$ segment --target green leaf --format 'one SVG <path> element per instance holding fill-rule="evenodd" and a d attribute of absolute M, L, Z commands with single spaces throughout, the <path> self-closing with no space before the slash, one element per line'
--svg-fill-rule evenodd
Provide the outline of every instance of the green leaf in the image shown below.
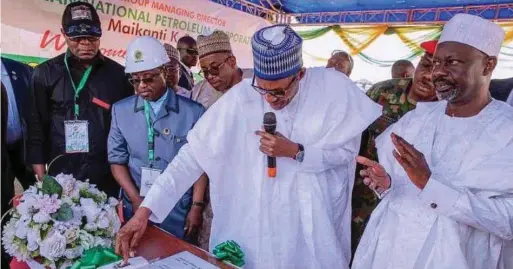
<path fill-rule="evenodd" d="M 61 185 L 52 177 L 47 175 L 45 175 L 43 179 L 42 189 L 43 194 L 54 195 L 52 194 L 57 194 L 59 198 L 61 197 L 63 189 Z"/>
<path fill-rule="evenodd" d="M 69 205 L 65 203 L 64 205 L 63 203 L 57 212 L 52 214 L 51 216 L 58 221 L 67 221 L 72 219 L 73 217 L 73 213 L 70 205 Z"/>

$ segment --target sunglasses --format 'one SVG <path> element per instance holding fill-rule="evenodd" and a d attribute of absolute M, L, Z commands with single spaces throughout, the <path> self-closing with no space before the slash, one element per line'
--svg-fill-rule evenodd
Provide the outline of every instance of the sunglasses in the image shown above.
<path fill-rule="evenodd" d="M 87 36 L 84 36 L 80 37 L 67 37 L 73 42 L 80 42 L 84 40 L 86 40 L 90 42 L 95 42 L 99 40 L 100 39 L 99 37 Z"/>
<path fill-rule="evenodd" d="M 297 76 L 295 76 L 285 89 L 269 90 L 264 89 L 255 85 L 255 76 L 254 74 L 252 83 L 251 85 L 256 91 L 262 95 L 264 95 L 268 94 L 274 97 L 278 98 L 282 98 L 291 90 L 293 85 L 296 80 L 297 82 Z"/>
<path fill-rule="evenodd" d="M 198 55 L 198 51 L 197 49 L 187 48 L 178 48 L 178 50 L 185 50 L 188 54 L 193 55 Z"/>
<path fill-rule="evenodd" d="M 211 65 L 210 68 L 202 69 L 201 70 L 199 73 L 200 76 L 204 78 L 208 76 L 209 74 L 213 76 L 217 76 L 220 74 L 220 70 L 223 65 L 232 57 L 230 56 L 229 56 L 220 64 L 216 66 Z"/>
<path fill-rule="evenodd" d="M 155 78 L 161 74 L 162 73 L 156 73 L 149 77 L 140 79 L 136 78 L 129 78 L 129 82 L 134 86 L 139 86 L 141 82 L 144 82 L 146 84 L 154 83 L 155 82 Z"/>

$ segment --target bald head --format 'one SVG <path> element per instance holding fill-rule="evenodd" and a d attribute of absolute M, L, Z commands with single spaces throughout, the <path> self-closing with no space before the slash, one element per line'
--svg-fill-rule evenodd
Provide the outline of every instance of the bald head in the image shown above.
<path fill-rule="evenodd" d="M 415 71 L 415 67 L 410 61 L 406 60 L 398 60 L 393 64 L 391 74 L 392 72 L 392 77 L 393 79 L 404 78 L 412 78 Z"/>
<path fill-rule="evenodd" d="M 353 58 L 347 52 L 343 51 L 337 51 L 332 54 L 332 55 L 330 59 L 329 59 L 326 68 L 330 68 L 334 67 L 337 71 L 344 73 L 345 75 L 349 77 L 352 71 L 354 64 Z"/>

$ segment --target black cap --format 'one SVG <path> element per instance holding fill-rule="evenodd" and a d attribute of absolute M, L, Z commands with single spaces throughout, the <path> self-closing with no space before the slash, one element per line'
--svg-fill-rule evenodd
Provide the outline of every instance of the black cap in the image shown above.
<path fill-rule="evenodd" d="M 102 33 L 100 19 L 97 12 L 94 7 L 90 4 L 86 2 L 74 2 L 67 5 L 64 11 L 62 18 L 62 26 L 66 35 L 70 37 L 92 36 L 97 37 L 101 37 Z"/>

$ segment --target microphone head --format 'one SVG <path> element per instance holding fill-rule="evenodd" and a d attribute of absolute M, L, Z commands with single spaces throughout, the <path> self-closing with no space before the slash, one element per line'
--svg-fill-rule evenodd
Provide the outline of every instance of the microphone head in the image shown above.
<path fill-rule="evenodd" d="M 276 117 L 274 113 L 272 112 L 268 112 L 264 114 L 264 116 L 263 123 L 265 131 L 269 133 L 273 133 L 275 132 L 277 123 L 276 122 Z"/>

